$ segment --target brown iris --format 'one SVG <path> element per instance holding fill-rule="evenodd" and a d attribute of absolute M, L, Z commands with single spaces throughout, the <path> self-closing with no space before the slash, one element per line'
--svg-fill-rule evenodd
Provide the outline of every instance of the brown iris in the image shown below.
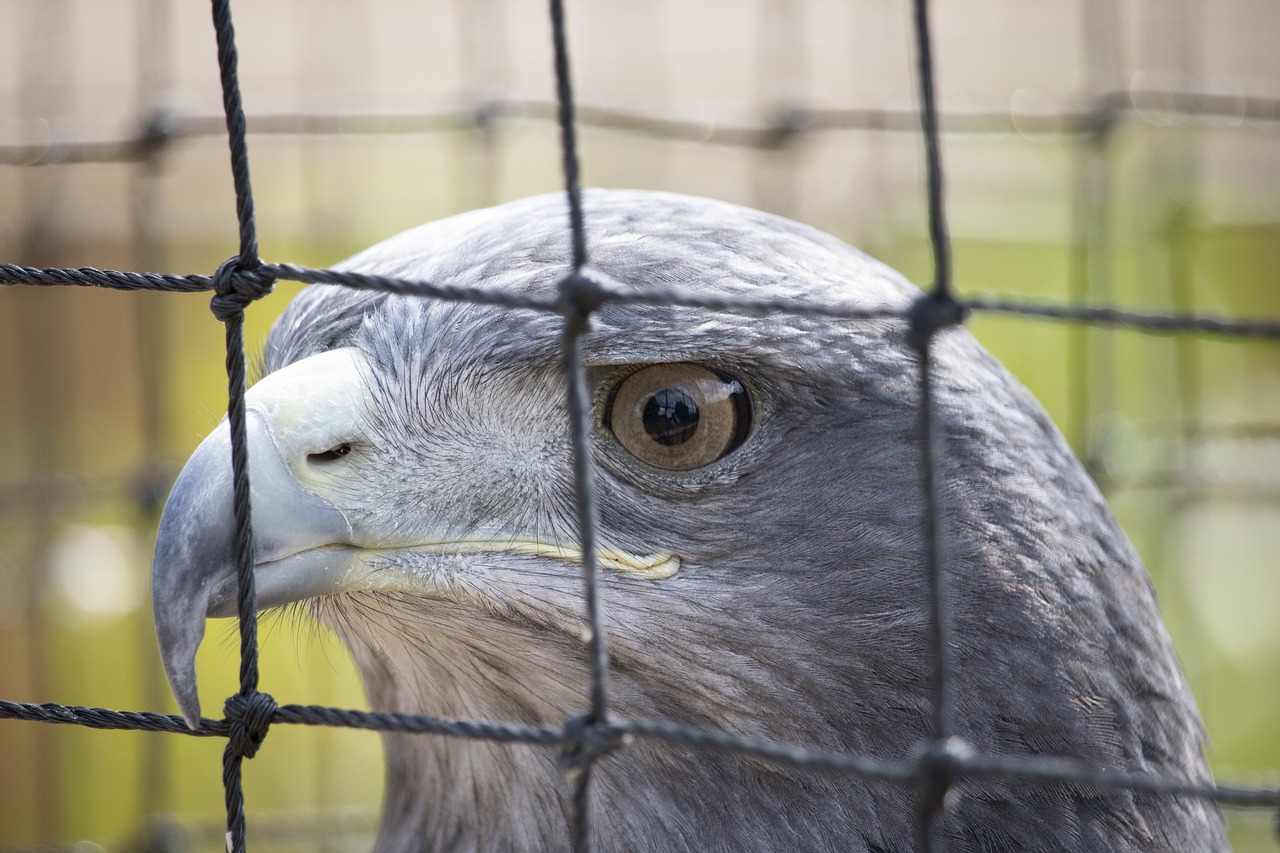
<path fill-rule="evenodd" d="M 740 382 L 733 376 L 701 365 L 689 363 L 671 363 L 646 366 L 630 374 L 613 389 L 606 404 L 603 423 L 629 452 L 648 464 L 671 470 L 689 470 L 707 465 L 723 457 L 743 443 L 749 430 L 751 416 L 749 398 Z"/>

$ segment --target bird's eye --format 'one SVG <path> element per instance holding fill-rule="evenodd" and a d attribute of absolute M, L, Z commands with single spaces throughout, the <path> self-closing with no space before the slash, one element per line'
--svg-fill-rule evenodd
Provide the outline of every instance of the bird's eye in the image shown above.
<path fill-rule="evenodd" d="M 322 464 L 332 462 L 347 456 L 351 452 L 352 448 L 349 443 L 341 443 L 325 451 L 308 454 L 308 461 L 312 463 L 317 463 Z"/>
<path fill-rule="evenodd" d="M 752 424 L 749 397 L 739 380 L 728 374 L 689 362 L 650 365 L 630 374 L 613 388 L 604 407 L 603 425 L 612 432 L 625 449 L 643 461 L 667 470 L 688 470 L 709 464 L 725 456 L 743 443 Z"/>

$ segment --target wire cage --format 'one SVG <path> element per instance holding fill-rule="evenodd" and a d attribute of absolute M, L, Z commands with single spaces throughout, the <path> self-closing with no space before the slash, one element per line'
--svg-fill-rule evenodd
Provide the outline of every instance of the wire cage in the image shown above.
<path fill-rule="evenodd" d="M 77 724 L 0 723 L 0 850 L 67 848 L 212 849 L 223 847 L 222 749 L 235 769 L 226 818 L 239 845 L 245 808 L 252 849 L 367 849 L 379 795 L 377 739 L 353 730 L 276 725 L 260 760 L 246 765 L 248 806 L 237 802 L 239 760 L 255 750 L 246 707 L 207 727 L 208 739 L 80 727 L 180 730 L 156 658 L 146 597 L 150 537 L 177 464 L 221 415 L 222 336 L 203 299 L 122 289 L 218 292 L 220 318 L 256 342 L 300 282 L 333 280 L 325 265 L 403 228 L 459 210 L 577 184 L 579 153 L 588 185 L 658 187 L 737 201 L 812 223 L 866 249 L 975 313 L 970 326 L 1042 399 L 1108 496 L 1156 579 L 1163 610 L 1209 729 L 1217 774 L 1253 787 L 1218 789 L 1223 803 L 1265 807 L 1229 812 L 1237 850 L 1272 850 L 1277 791 L 1280 631 L 1271 615 L 1280 594 L 1274 563 L 1280 490 L 1280 298 L 1270 284 L 1280 260 L 1280 61 L 1271 45 L 1280 14 L 1265 0 L 943 4 L 925 16 L 923 5 L 825 0 L 571 5 L 567 33 L 536 4 L 483 0 L 416 4 L 391 0 L 287 2 L 238 6 L 234 41 L 227 2 L 214 0 L 217 50 L 204 3 L 21 0 L 0 10 L 12 47 L 0 55 L 0 261 L 2 284 L 92 286 L 0 288 L 0 428 L 18 461 L 0 475 L 0 678 L 0 716 Z M 276 638 L 263 652 L 262 688 L 283 700 L 350 709 L 362 700 L 349 665 L 332 643 L 315 636 L 302 648 Z M 272 721 L 439 731 L 443 723 L 291 706 L 257 708 Z M 227 638 L 200 653 L 209 708 L 238 689 L 252 703 L 256 672 L 240 671 Z M 583 725 L 526 732 L 479 722 L 459 735 L 536 740 L 591 754 L 592 713 Z M 914 771 L 754 744 L 774 760 L 863 771 Z M 652 721 L 632 721 L 632 734 L 724 747 L 729 741 Z M 922 132 L 918 90 L 937 93 L 942 163 Z M 934 772 L 985 772 L 943 754 Z M 584 712 L 608 701 L 600 681 L 583 698 Z M 935 39 L 935 66 L 917 65 L 926 35 Z M 566 269 L 569 296 L 595 283 Z M 585 808 L 578 825 L 580 850 L 591 844 Z M 308 265 L 258 267 L 259 255 Z M 276 293 L 243 310 L 274 276 Z M 184 274 L 100 273 L 85 267 Z M 229 129 L 235 180 L 225 167 Z M 116 715 L 77 706 L 132 708 Z M 1080 768 L 1048 766 L 1067 779 Z M 239 264 L 222 262 L 239 242 Z"/>

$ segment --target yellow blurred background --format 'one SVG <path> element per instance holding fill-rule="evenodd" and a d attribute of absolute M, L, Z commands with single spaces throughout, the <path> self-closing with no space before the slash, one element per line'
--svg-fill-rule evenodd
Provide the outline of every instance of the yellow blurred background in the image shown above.
<path fill-rule="evenodd" d="M 1061 302 L 1078 297 L 1141 309 L 1280 319 L 1280 8 L 1271 0 L 941 0 L 933 11 L 957 285 L 962 292 Z M 221 331 L 205 296 L 7 286 L 0 288 L 0 700 L 174 711 L 154 649 L 148 591 L 149 556 L 159 506 L 178 467 L 226 408 Z M 927 285 L 920 139 L 910 128 L 915 101 L 908 4 L 902 0 L 596 0 L 567 3 L 587 185 L 673 189 L 769 209 L 836 233 Z M 263 258 L 322 267 L 402 229 L 462 210 L 560 187 L 545 6 L 516 0 L 264 0 L 234 4 Z M 1157 337 L 983 314 L 970 327 L 1038 395 L 1096 474 L 1155 577 L 1164 611 L 1210 731 L 1213 765 L 1224 781 L 1280 784 L 1280 345 L 1200 336 Z M 236 228 L 208 4 L 191 0 L 6 0 L 0 17 L 0 262 L 209 274 L 236 249 Z M 0 850 L 218 850 L 222 844 L 221 740 L 100 731 L 0 720 Z M 251 850 L 367 850 L 380 798 L 380 744 L 373 733 L 277 726 L 246 773 Z M 318 628 L 265 616 L 262 686 L 281 702 L 365 707 L 345 650 Z M 199 659 L 202 705 L 214 713 L 237 685 L 234 623 L 213 623 Z M 285 284 L 248 312 L 248 340 L 257 345 L 297 287 Z M 1275 850 L 1265 813 L 1232 817 L 1237 850 Z M 1071 133 L 1083 113 L 1110 104 L 1097 134 Z M 128 143 L 146 126 L 167 130 L 146 149 Z"/>

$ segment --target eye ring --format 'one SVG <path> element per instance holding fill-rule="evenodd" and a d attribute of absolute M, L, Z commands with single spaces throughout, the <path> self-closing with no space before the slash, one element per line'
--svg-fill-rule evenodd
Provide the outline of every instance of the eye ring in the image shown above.
<path fill-rule="evenodd" d="M 742 445 L 750 431 L 752 418 L 750 397 L 740 380 L 731 374 L 696 363 L 677 362 L 647 365 L 629 373 L 610 390 L 604 408 L 602 424 L 630 454 L 650 465 L 671 471 L 685 471 L 706 466 L 724 457 Z"/>

